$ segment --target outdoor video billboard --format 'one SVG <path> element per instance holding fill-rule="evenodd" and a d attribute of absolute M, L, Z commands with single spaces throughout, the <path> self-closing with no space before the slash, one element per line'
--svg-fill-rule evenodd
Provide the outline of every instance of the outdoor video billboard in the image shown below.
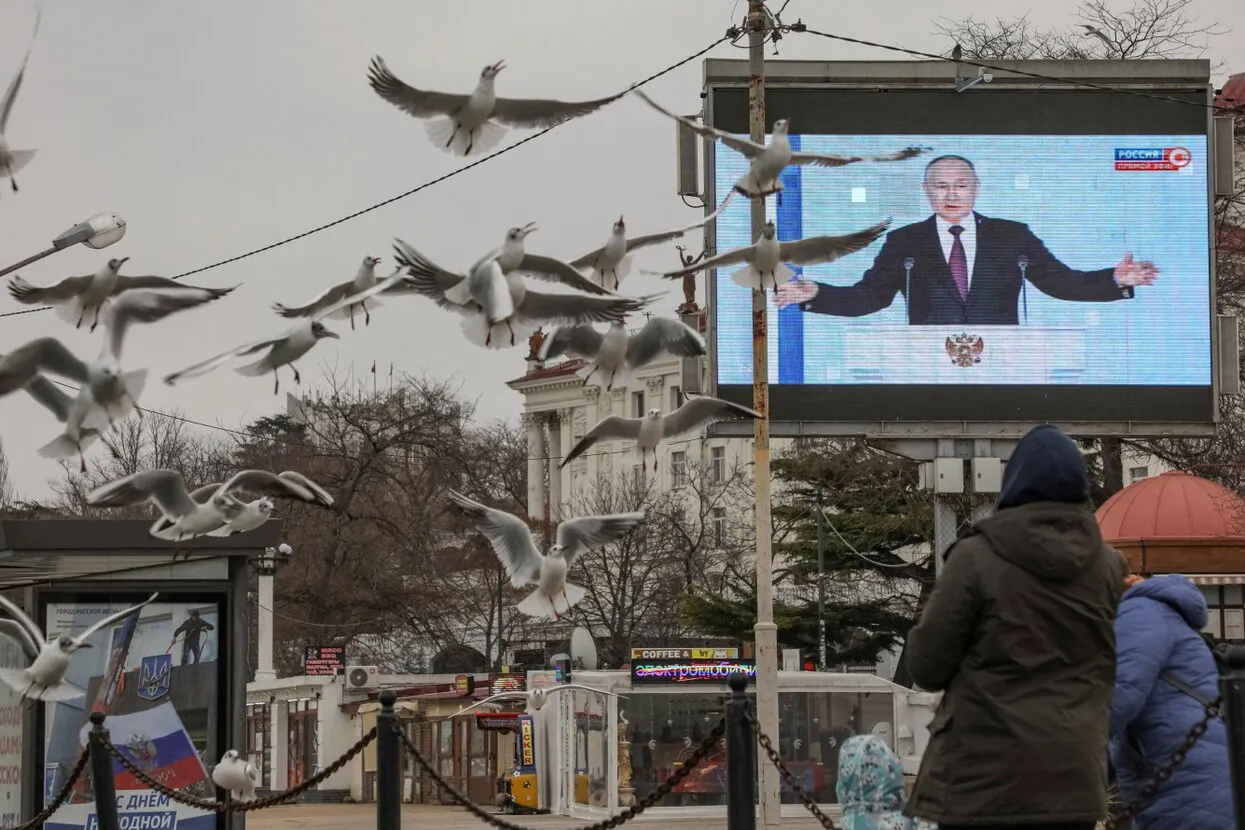
<path fill-rule="evenodd" d="M 770 414 L 773 421 L 838 422 L 1020 421 L 1209 423 L 1214 411 L 1207 91 L 1163 91 L 1184 103 L 1095 90 L 977 88 L 957 94 L 947 84 L 938 88 L 871 90 L 777 88 L 767 90 L 767 122 L 790 117 L 793 150 L 866 156 L 919 145 L 930 150 L 908 160 L 833 167 L 791 166 L 784 172 L 782 197 L 769 197 L 766 211 L 782 240 L 851 233 L 890 218 L 888 233 L 867 248 L 825 265 L 794 269 L 797 279 L 769 297 Z M 750 405 L 752 398 L 752 292 L 734 283 L 729 267 L 710 278 L 716 388 L 721 397 Z M 721 130 L 747 135 L 747 90 L 713 87 L 705 118 Z M 738 198 L 716 221 L 716 253 L 752 244 L 749 204 Z M 712 150 L 712 197 L 718 204 L 749 165 L 743 156 L 719 145 Z"/>

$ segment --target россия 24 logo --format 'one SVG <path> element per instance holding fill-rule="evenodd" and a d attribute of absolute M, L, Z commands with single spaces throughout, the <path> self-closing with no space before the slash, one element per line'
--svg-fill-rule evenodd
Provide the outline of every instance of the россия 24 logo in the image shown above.
<path fill-rule="evenodd" d="M 1186 168 L 1192 162 L 1192 153 L 1185 147 L 1167 147 L 1165 148 L 1115 148 L 1114 153 L 1114 170 L 1119 171 L 1174 171 Z"/>

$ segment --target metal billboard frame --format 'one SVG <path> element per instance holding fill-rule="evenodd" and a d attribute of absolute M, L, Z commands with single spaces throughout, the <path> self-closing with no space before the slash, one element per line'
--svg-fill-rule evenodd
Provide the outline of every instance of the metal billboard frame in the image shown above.
<path fill-rule="evenodd" d="M 771 436 L 778 438 L 806 438 L 863 437 L 870 440 L 923 443 L 939 439 L 992 440 L 1007 446 L 1039 423 L 1054 423 L 1069 434 L 1084 437 L 1206 437 L 1214 434 L 1220 419 L 1220 324 L 1216 310 L 1214 239 L 1214 172 L 1208 169 L 1207 183 L 1210 283 L 1211 421 L 1201 422 L 1066 421 L 836 421 L 831 418 L 814 421 L 771 420 Z M 1162 94 L 1166 92 L 1206 90 L 1206 136 L 1213 137 L 1212 89 L 1209 60 L 993 61 L 991 89 L 1066 89 L 1079 84 Z M 857 91 L 955 89 L 958 65 L 951 61 L 766 61 L 766 89 L 851 90 Z M 749 75 L 747 60 L 709 58 L 704 61 L 702 94 L 704 124 L 713 125 L 714 92 L 720 89 L 746 89 Z M 706 271 L 706 339 L 708 343 L 708 394 L 718 394 L 716 305 L 717 269 Z M 715 172 L 717 142 L 706 142 L 702 166 L 706 215 L 718 205 Z M 750 437 L 754 429 L 749 421 L 722 421 L 710 427 L 710 435 L 726 437 Z M 707 252 L 717 253 L 716 222 L 705 225 L 704 242 Z M 1016 72 L 1053 76 L 1069 80 L 1065 84 Z"/>

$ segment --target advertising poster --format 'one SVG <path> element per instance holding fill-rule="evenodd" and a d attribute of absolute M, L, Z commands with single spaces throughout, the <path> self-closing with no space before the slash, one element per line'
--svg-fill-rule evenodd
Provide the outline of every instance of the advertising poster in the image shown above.
<path fill-rule="evenodd" d="M 21 823 L 22 805 L 22 783 L 21 779 L 23 736 L 23 712 L 20 695 L 4 684 L 0 684 L 0 827 L 15 827 Z M 8 668 L 24 668 L 26 664 L 25 656 L 19 647 L 6 637 L 0 637 L 0 666 Z"/>
<path fill-rule="evenodd" d="M 88 640 L 92 647 L 78 651 L 65 679 L 86 690 L 86 696 L 77 700 L 47 704 L 44 741 L 44 803 L 49 803 L 85 745 L 90 728 L 89 713 L 103 711 L 113 744 L 138 767 L 167 786 L 208 800 L 216 797 L 208 772 L 223 750 L 214 741 L 218 714 L 218 606 L 214 603 L 155 603 Z M 113 766 L 121 826 L 127 830 L 216 830 L 216 814 L 180 805 L 144 786 L 117 760 Z M 49 605 L 45 622 L 48 631 L 79 632 L 103 617 L 124 609 L 122 604 L 74 603 Z M 47 830 L 97 830 L 92 784 L 85 774 L 70 801 L 55 812 L 46 823 Z"/>

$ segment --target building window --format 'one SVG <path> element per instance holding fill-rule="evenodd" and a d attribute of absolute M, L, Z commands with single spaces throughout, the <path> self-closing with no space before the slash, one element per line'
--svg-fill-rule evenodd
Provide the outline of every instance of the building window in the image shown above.
<path fill-rule="evenodd" d="M 632 401 L 633 417 L 638 418 L 642 418 L 646 415 L 645 406 L 645 395 L 643 391 L 632 393 Z"/>
<path fill-rule="evenodd" d="M 1148 477 L 1148 466 L 1136 466 L 1129 468 L 1129 482 L 1134 483 Z"/>
<path fill-rule="evenodd" d="M 713 543 L 718 546 L 724 545 L 727 537 L 727 512 L 725 507 L 714 507 L 711 512 L 711 531 Z"/>
<path fill-rule="evenodd" d="M 1203 630 L 1219 640 L 1238 641 L 1245 641 L 1245 591 L 1241 585 L 1228 585 L 1226 586 L 1203 586 L 1202 590 L 1208 605 L 1208 623 Z"/>
<path fill-rule="evenodd" d="M 725 457 L 724 447 L 713 447 L 711 450 L 711 480 L 716 483 L 720 483 L 724 481 L 726 476 Z"/>
<path fill-rule="evenodd" d="M 682 391 L 680 386 L 672 386 L 670 390 L 670 410 L 672 411 L 676 409 L 681 405 Z"/>
<path fill-rule="evenodd" d="M 633 484 L 638 489 L 644 489 L 646 486 L 646 467 L 643 463 L 633 466 Z"/>
<path fill-rule="evenodd" d="M 683 451 L 671 452 L 670 460 L 671 476 L 671 488 L 677 488 L 685 486 L 687 482 L 686 459 L 686 452 Z"/>

